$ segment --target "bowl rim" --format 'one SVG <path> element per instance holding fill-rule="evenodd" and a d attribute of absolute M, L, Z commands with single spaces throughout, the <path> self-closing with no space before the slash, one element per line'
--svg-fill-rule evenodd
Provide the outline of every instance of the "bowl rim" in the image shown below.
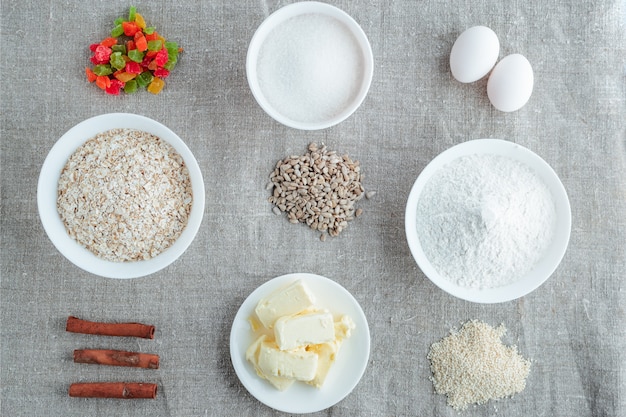
<path fill-rule="evenodd" d="M 444 291 L 451 295 L 464 300 L 479 303 L 499 303 L 514 300 L 529 294 L 543 284 L 554 272 L 562 261 L 568 247 L 571 231 L 571 208 L 566 190 L 558 176 L 549 164 L 538 155 L 530 150 L 513 142 L 502 139 L 474 139 L 452 146 L 438 155 L 427 164 L 414 183 L 408 196 L 405 213 L 405 232 L 410 252 L 421 270 L 431 282 Z M 546 185 L 551 192 L 555 203 L 556 213 L 556 225 L 554 238 L 546 253 L 533 269 L 516 281 L 500 287 L 480 289 L 464 287 L 455 284 L 439 274 L 425 256 L 417 234 L 417 206 L 421 192 L 428 181 L 441 167 L 458 158 L 472 154 L 493 154 L 509 157 L 530 167 Z"/>
<path fill-rule="evenodd" d="M 156 272 L 169 265 L 181 256 L 195 238 L 201 224 L 204 211 L 205 199 L 204 184 L 201 171 L 195 158 L 188 147 L 178 135 L 164 125 L 147 117 L 130 113 L 109 113 L 92 117 L 81 122 L 70 129 L 57 140 L 44 160 L 38 180 L 37 197 L 38 213 L 45 232 L 58 251 L 74 265 L 93 274 L 109 278 L 125 279 L 142 277 Z M 155 257 L 148 260 L 129 262 L 112 262 L 100 258 L 82 246 L 68 235 L 57 209 L 57 190 L 61 171 L 69 158 L 81 145 L 98 134 L 116 128 L 125 128 L 141 130 L 155 135 L 170 144 L 182 157 L 189 171 L 192 186 L 193 202 L 187 225 L 177 240 L 167 249 Z"/>
<path fill-rule="evenodd" d="M 304 1 L 286 5 L 271 13 L 258 27 L 252 37 L 248 47 L 246 58 L 246 77 L 253 96 L 260 107 L 272 118 L 282 124 L 289 127 L 302 130 L 319 130 L 328 128 L 340 123 L 352 115 L 360 106 L 366 97 L 371 85 L 374 70 L 373 55 L 370 43 L 365 33 L 359 24 L 349 14 L 335 6 L 325 3 L 314 1 Z M 363 54 L 363 77 L 359 91 L 352 103 L 341 112 L 332 118 L 313 122 L 305 122 L 294 120 L 285 116 L 279 112 L 271 105 L 262 92 L 258 82 L 256 65 L 260 49 L 267 37 L 275 27 L 289 19 L 304 14 L 320 14 L 332 17 L 341 22 L 351 31 L 360 47 Z"/>

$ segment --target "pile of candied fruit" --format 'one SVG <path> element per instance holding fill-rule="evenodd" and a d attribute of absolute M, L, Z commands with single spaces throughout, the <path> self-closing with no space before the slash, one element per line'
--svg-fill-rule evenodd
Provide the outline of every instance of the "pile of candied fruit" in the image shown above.
<path fill-rule="evenodd" d="M 93 55 L 90 60 L 94 66 L 85 68 L 88 82 L 93 82 L 108 94 L 118 95 L 122 89 L 126 93 L 134 93 L 140 88 L 146 88 L 149 93 L 156 94 L 160 93 L 165 84 L 164 79 L 168 77 L 170 73 L 177 63 L 178 55 L 182 50 L 176 43 L 168 41 L 156 31 L 154 27 L 148 27 L 143 17 L 137 12 L 135 7 L 131 5 L 128 18 L 121 17 L 115 20 L 111 35 L 99 43 L 90 45 Z"/>

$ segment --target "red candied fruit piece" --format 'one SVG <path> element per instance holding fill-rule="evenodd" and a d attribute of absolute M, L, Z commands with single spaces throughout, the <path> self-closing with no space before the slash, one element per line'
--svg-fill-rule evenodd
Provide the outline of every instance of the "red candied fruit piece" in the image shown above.
<path fill-rule="evenodd" d="M 112 53 L 112 49 L 109 47 L 102 45 L 98 45 L 98 46 L 94 52 L 94 58 L 98 61 L 102 63 L 108 62 Z"/>
<path fill-rule="evenodd" d="M 140 64 L 136 62 L 130 61 L 128 63 L 127 61 L 125 68 L 125 72 L 129 73 L 130 74 L 139 74 L 144 71 L 143 70 Z"/>
<path fill-rule="evenodd" d="M 96 48 L 101 44 L 96 43 L 89 45 L 89 48 L 91 52 L 95 52 Z"/>
<path fill-rule="evenodd" d="M 109 59 L 104 60 L 100 60 L 95 57 L 97 56 L 92 56 L 90 59 L 91 62 L 95 65 L 107 64 L 109 63 Z"/>
<path fill-rule="evenodd" d="M 110 82 L 109 86 L 106 87 L 105 91 L 107 94 L 114 95 L 119 95 L 121 88 L 125 87 L 124 86 L 124 83 L 116 79 L 111 79 Z"/>
<path fill-rule="evenodd" d="M 152 56 L 148 56 L 148 54 L 147 53 L 140 65 L 145 68 L 147 68 L 150 64 L 152 62 L 153 58 Z"/>
<path fill-rule="evenodd" d="M 162 79 L 166 78 L 170 73 L 170 71 L 164 68 L 160 67 L 159 67 L 154 70 L 153 75 Z"/>
<path fill-rule="evenodd" d="M 157 54 L 155 57 L 155 61 L 157 66 L 161 67 L 166 64 L 169 58 L 167 49 L 164 46 Z"/>

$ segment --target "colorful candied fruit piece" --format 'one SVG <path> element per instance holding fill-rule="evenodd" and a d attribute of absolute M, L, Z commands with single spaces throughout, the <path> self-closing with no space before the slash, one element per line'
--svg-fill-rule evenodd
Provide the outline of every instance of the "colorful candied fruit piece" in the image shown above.
<path fill-rule="evenodd" d="M 163 88 L 165 84 L 165 82 L 161 79 L 157 77 L 154 77 L 154 78 L 147 88 L 147 91 L 155 95 L 160 93 Z"/>

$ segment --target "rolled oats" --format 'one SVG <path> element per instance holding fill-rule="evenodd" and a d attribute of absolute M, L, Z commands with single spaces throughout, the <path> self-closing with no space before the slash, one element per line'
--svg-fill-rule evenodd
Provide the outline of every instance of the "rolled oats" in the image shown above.
<path fill-rule="evenodd" d="M 76 241 L 99 257 L 114 262 L 145 260 L 155 257 L 173 244 L 187 225 L 193 199 L 189 172 L 182 158 L 170 144 L 147 132 L 130 129 L 113 129 L 95 136 L 79 147 L 69 159 L 62 171 L 58 185 L 57 208 L 68 233 Z"/>

